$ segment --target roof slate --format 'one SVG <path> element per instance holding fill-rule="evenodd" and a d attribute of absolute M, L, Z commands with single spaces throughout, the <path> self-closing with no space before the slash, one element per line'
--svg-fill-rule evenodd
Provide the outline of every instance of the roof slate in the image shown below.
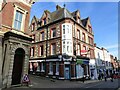
<path fill-rule="evenodd" d="M 64 18 L 70 18 L 75 21 L 77 20 L 75 20 L 76 14 L 76 12 L 80 10 L 77 10 L 71 13 L 72 12 L 70 12 L 65 8 L 59 8 L 59 9 L 53 12 L 51 12 L 47 10 L 44 11 L 45 15 L 46 13 L 47 15 L 49 19 L 49 20 L 48 24 L 56 21 Z M 83 19 L 81 20 L 82 24 L 82 26 L 86 27 L 87 22 L 88 18 Z M 42 16 L 40 20 L 41 22 L 42 18 Z"/>

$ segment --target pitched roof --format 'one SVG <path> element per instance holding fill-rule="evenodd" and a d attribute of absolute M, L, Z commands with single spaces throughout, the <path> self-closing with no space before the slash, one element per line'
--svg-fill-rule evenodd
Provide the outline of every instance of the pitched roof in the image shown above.
<path fill-rule="evenodd" d="M 74 19 L 70 12 L 65 8 L 61 8 L 61 9 L 55 11 L 51 13 L 50 14 L 50 19 L 49 23 L 56 21 L 60 19 L 66 18 L 70 18 Z"/>
<path fill-rule="evenodd" d="M 45 10 L 43 14 L 45 14 L 41 17 L 40 21 L 41 21 L 43 16 L 46 15 L 47 15 L 49 19 L 48 24 L 56 21 L 64 18 L 70 18 L 75 21 L 77 21 L 75 19 L 77 11 L 78 12 L 80 11 L 78 10 L 77 10 L 73 12 L 72 13 L 67 10 L 66 8 L 61 8 L 60 6 L 60 8 L 53 12 L 51 12 L 47 10 Z M 87 23 L 88 18 L 86 18 L 80 21 L 83 22 L 80 24 L 84 27 L 85 27 Z"/>

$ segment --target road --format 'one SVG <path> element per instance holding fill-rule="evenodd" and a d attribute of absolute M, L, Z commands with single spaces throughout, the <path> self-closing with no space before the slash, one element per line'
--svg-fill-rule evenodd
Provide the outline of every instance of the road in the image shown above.
<path fill-rule="evenodd" d="M 60 88 L 60 90 L 65 88 L 69 88 L 68 90 L 70 90 L 70 88 L 76 88 L 75 90 L 77 89 L 79 90 L 83 89 L 87 90 L 85 89 L 89 90 L 91 88 L 92 88 L 91 90 L 95 90 L 93 89 L 100 90 L 116 90 L 116 87 L 117 89 L 120 83 L 118 79 L 114 79 L 114 80 L 112 83 L 109 78 L 106 83 L 103 79 L 102 81 L 96 80 L 88 80 L 84 82 L 84 83 L 80 81 L 76 81 L 62 80 L 57 80 L 53 79 L 55 80 L 48 78 L 38 76 L 30 75 L 29 75 L 31 82 L 31 84 L 28 88 L 31 90 L 37 88 L 45 88 L 49 89 L 52 88 L 52 89 L 56 88 Z M 14 87 L 17 88 L 22 88 L 20 87 Z M 75 89 L 71 89 L 73 90 Z"/>
<path fill-rule="evenodd" d="M 118 79 L 114 79 L 114 81 L 112 82 L 109 80 L 108 79 L 106 83 L 104 80 L 100 81 L 96 80 L 88 80 L 84 82 L 84 83 L 80 81 L 76 81 L 62 80 L 50 80 L 52 79 L 36 76 L 32 76 L 34 75 L 30 76 L 31 82 L 31 88 L 118 88 L 118 82 L 120 84 L 118 81 L 120 81 Z"/>

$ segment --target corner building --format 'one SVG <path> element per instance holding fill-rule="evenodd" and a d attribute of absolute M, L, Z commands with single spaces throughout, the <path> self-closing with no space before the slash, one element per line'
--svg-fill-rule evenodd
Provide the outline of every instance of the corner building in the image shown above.
<path fill-rule="evenodd" d="M 89 70 L 89 60 L 93 58 L 94 58 L 94 37 L 91 24 L 90 22 L 90 18 L 88 17 L 84 19 L 81 20 L 80 13 L 79 9 L 71 13 L 65 8 L 66 7 L 62 8 L 58 5 L 57 4 L 56 9 L 54 12 L 51 12 L 47 10 L 45 10 L 41 18 L 36 18 L 35 15 L 32 19 L 29 29 L 30 32 L 31 30 L 31 33 L 29 34 L 32 38 L 33 39 L 31 48 L 30 49 L 30 53 L 29 70 L 30 73 L 35 74 L 43 75 L 43 76 L 55 78 L 60 79 L 69 79 L 67 80 L 75 79 L 79 79 L 83 77 L 84 74 L 87 77 L 85 78 L 89 78 L 90 75 Z"/>

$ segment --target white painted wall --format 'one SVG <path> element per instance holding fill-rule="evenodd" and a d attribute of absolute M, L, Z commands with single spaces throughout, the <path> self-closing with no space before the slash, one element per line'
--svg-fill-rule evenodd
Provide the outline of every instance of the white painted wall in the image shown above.
<path fill-rule="evenodd" d="M 68 23 L 64 23 L 63 25 L 62 23 L 62 54 L 74 55 L 73 54 L 73 46 L 72 33 L 72 24 Z M 65 27 L 65 34 L 63 33 L 64 31 L 63 32 L 64 29 Z"/>
<path fill-rule="evenodd" d="M 95 57 L 97 66 L 102 66 L 103 65 L 101 60 L 104 60 L 103 51 L 100 49 L 96 47 L 95 48 L 94 53 L 95 51 Z"/>

